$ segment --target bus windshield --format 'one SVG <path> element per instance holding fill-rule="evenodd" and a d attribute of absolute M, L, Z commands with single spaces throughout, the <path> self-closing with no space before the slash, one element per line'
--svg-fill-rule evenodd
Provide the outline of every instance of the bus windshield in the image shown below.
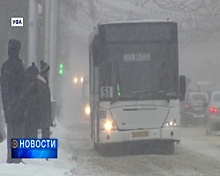
<path fill-rule="evenodd" d="M 106 86 L 106 84 L 113 87 L 113 97 L 119 99 L 155 99 L 165 99 L 168 93 L 173 93 L 177 94 L 177 81 L 176 77 L 177 73 L 176 62 L 172 59 L 169 47 L 171 46 L 165 43 L 167 42 L 156 42 L 149 44 L 140 43 L 118 44 L 111 44 L 107 46 L 106 57 L 101 68 L 100 80 L 102 85 Z"/>

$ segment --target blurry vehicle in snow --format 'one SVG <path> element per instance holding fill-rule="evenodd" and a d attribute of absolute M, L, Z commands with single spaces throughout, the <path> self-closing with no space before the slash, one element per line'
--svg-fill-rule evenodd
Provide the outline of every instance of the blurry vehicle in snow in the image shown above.
<path fill-rule="evenodd" d="M 79 75 L 75 76 L 73 76 L 73 81 L 72 79 L 74 86 L 75 90 L 76 92 L 74 93 L 79 93 L 77 94 L 81 97 L 80 100 L 80 115 L 85 117 L 88 118 L 90 114 L 89 96 L 89 82 L 88 77 Z"/>
<path fill-rule="evenodd" d="M 152 22 L 142 21 L 134 21 L 130 20 L 126 22 L 104 23 L 98 25 L 90 36 L 90 47 L 89 51 L 90 65 L 90 81 L 91 131 L 91 137 L 94 144 L 94 148 L 98 150 L 114 144 L 146 142 L 147 143 L 156 143 L 156 147 L 166 151 L 173 154 L 175 146 L 174 143 L 180 141 L 180 121 L 179 102 L 183 100 L 185 96 L 186 87 L 185 76 L 179 76 L 178 45 L 177 23 L 169 21 L 157 21 Z"/>
<path fill-rule="evenodd" d="M 217 91 L 219 91 L 220 89 L 220 84 L 216 83 L 209 82 L 205 81 L 197 81 L 196 83 L 197 91 L 200 92 L 206 92 L 208 95 L 210 99 L 210 97 L 212 92 Z"/>
<path fill-rule="evenodd" d="M 73 84 L 73 90 L 75 95 L 75 99 L 77 103 L 76 106 L 77 106 L 77 110 L 79 114 L 77 114 L 81 117 L 85 117 L 83 118 L 89 119 L 90 112 L 89 99 L 89 85 L 88 78 L 85 76 L 81 76 L 80 74 L 78 75 L 73 76 L 72 80 Z"/>
<path fill-rule="evenodd" d="M 209 99 L 208 96 L 209 95 L 205 92 L 189 92 L 187 97 L 184 103 L 184 107 L 182 108 L 181 117 L 181 125 L 185 127 L 189 125 L 188 124 L 196 125 L 200 124 L 204 124 L 205 120 L 206 111 Z"/>
<path fill-rule="evenodd" d="M 210 102 L 207 109 L 206 126 L 206 134 L 208 135 L 212 134 L 213 131 L 219 131 L 220 129 L 220 91 L 213 91 L 211 95 Z"/>
<path fill-rule="evenodd" d="M 73 83 L 76 85 L 82 85 L 83 81 L 84 81 L 84 77 L 82 76 L 74 76 L 73 79 Z"/>
<path fill-rule="evenodd" d="M 87 77 L 85 77 L 83 82 L 82 85 L 81 101 L 81 108 L 82 106 L 84 117 L 85 115 L 87 119 L 89 118 L 90 114 L 90 110 L 89 95 L 89 81 Z"/>

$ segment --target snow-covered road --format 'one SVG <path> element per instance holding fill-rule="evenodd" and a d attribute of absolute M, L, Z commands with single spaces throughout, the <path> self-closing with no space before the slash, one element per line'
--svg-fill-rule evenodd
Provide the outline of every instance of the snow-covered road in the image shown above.
<path fill-rule="evenodd" d="M 182 129 L 182 138 L 181 143 L 176 145 L 176 150 L 174 155 L 155 154 L 128 155 L 109 157 L 103 156 L 94 151 L 89 135 L 89 126 L 88 122 L 82 121 L 74 123 L 74 127 L 71 127 L 72 132 L 68 139 L 71 139 L 71 144 L 73 148 L 73 154 L 72 158 L 76 163 L 71 172 L 77 176 L 108 176 L 112 175 L 119 176 L 125 175 L 136 176 L 140 176 L 144 175 L 151 176 L 206 176 L 220 176 L 220 136 L 206 136 L 205 131 L 203 127 L 191 127 Z"/>
<path fill-rule="evenodd" d="M 213 158 L 219 161 L 220 161 L 220 137 L 219 132 L 210 136 L 206 136 L 205 128 L 203 127 L 195 127 L 193 128 L 183 128 L 182 131 L 182 140 L 181 142 L 182 146 L 187 148 L 198 153 L 200 153 L 208 157 Z"/>

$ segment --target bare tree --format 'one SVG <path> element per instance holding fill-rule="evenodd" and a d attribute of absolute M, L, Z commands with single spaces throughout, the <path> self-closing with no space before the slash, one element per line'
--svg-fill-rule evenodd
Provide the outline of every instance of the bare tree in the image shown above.
<path fill-rule="evenodd" d="M 179 29 L 181 32 L 180 38 L 186 42 L 190 42 L 193 40 L 203 40 L 212 39 L 219 40 L 220 36 L 218 31 L 220 24 L 220 5 L 218 0 L 120 0 L 120 2 L 126 3 L 130 6 L 132 6 L 135 8 L 128 8 L 121 6 L 116 6 L 117 0 L 112 0 L 116 2 L 111 4 L 111 1 L 105 0 L 66 0 L 65 3 L 70 15 L 73 20 L 77 21 L 82 28 L 86 30 L 91 30 L 95 25 L 101 21 L 115 20 L 138 19 L 142 18 L 147 19 L 170 19 L 179 22 Z"/>

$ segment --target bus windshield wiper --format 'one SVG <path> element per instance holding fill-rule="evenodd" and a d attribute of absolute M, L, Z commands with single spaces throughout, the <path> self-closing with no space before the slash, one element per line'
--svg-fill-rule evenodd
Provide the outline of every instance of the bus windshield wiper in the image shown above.
<path fill-rule="evenodd" d="M 164 95 L 165 93 L 166 92 L 162 90 L 154 91 L 149 91 L 142 90 L 138 91 L 133 91 L 131 92 L 133 96 L 134 95 L 146 95 L 155 94 L 159 94 L 162 95 L 160 94 Z"/>

